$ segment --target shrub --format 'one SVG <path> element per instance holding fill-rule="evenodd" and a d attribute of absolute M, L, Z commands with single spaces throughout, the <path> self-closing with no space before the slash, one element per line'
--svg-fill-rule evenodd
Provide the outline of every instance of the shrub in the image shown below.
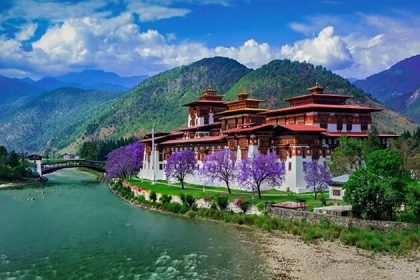
<path fill-rule="evenodd" d="M 221 210 L 225 210 L 227 208 L 229 201 L 228 202 L 228 197 L 224 195 L 219 194 L 216 198 L 216 202 L 220 209 Z"/>
<path fill-rule="evenodd" d="M 154 203 L 155 203 L 157 199 L 157 195 L 155 191 L 154 191 L 150 192 L 149 198 L 151 202 L 152 201 Z"/>
<path fill-rule="evenodd" d="M 210 209 L 214 209 L 217 210 L 217 205 L 213 202 L 210 207 Z"/>
<path fill-rule="evenodd" d="M 265 211 L 265 203 L 263 202 L 261 202 L 257 204 L 257 209 L 261 212 Z"/>
<path fill-rule="evenodd" d="M 246 213 L 251 206 L 251 202 L 247 200 L 243 199 L 241 199 L 238 204 L 239 208 L 244 212 L 242 213 Z"/>
<path fill-rule="evenodd" d="M 165 194 L 163 194 L 160 198 L 161 203 L 163 204 L 170 203 L 172 199 L 172 196 Z"/>
<path fill-rule="evenodd" d="M 183 204 L 182 203 L 179 213 L 183 214 L 187 213 L 189 209 L 187 205 Z"/>
<path fill-rule="evenodd" d="M 190 194 L 184 195 L 186 194 L 182 193 L 180 195 L 181 200 L 185 206 L 186 205 L 188 208 L 192 208 L 195 202 L 195 198 L 191 195 Z"/>
<path fill-rule="evenodd" d="M 168 202 L 163 204 L 164 209 L 165 209 L 171 212 L 176 213 L 180 213 L 182 207 L 181 204 L 177 203 L 172 203 Z"/>
<path fill-rule="evenodd" d="M 321 193 L 319 197 L 321 202 L 322 206 L 327 206 L 327 195 L 325 193 Z"/>

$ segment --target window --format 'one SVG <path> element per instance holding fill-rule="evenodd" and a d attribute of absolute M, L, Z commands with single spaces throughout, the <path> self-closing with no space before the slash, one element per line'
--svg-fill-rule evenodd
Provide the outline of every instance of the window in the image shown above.
<path fill-rule="evenodd" d="M 338 117 L 337 120 L 337 131 L 341 132 L 343 128 L 343 121 L 342 117 Z"/>
<path fill-rule="evenodd" d="M 304 148 L 302 148 L 302 158 L 306 158 L 306 149 Z"/>
<path fill-rule="evenodd" d="M 361 119 L 361 130 L 364 131 L 368 130 L 368 118 L 364 117 L 362 118 Z"/>
<path fill-rule="evenodd" d="M 341 194 L 341 190 L 337 189 L 333 189 L 333 195 L 336 196 L 340 196 Z"/>
<path fill-rule="evenodd" d="M 351 131 L 352 129 L 352 117 L 348 117 L 346 123 L 346 127 L 347 131 Z"/>
<path fill-rule="evenodd" d="M 321 116 L 320 119 L 320 127 L 323 128 L 327 129 L 328 127 L 328 117 L 326 116 Z"/>
<path fill-rule="evenodd" d="M 289 162 L 288 165 L 288 170 L 291 171 L 292 167 L 292 162 Z"/>

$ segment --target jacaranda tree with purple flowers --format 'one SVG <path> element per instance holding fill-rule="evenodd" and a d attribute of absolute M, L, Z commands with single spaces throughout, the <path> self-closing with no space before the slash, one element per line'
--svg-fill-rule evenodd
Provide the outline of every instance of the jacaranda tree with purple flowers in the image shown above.
<path fill-rule="evenodd" d="M 125 178 L 129 176 L 135 172 L 139 170 L 142 165 L 143 156 L 144 150 L 144 145 L 137 141 L 133 143 L 116 149 L 109 153 L 106 158 L 106 178 L 108 181 L 118 177 Z"/>
<path fill-rule="evenodd" d="M 311 190 L 314 194 L 315 199 L 318 193 L 327 189 L 328 189 L 328 185 L 331 180 L 331 174 L 329 170 L 322 164 L 318 163 L 318 161 L 305 162 L 304 175 L 304 179 L 306 183 L 306 188 Z"/>
<path fill-rule="evenodd" d="M 285 175 L 285 171 L 284 164 L 278 161 L 278 156 L 274 153 L 270 153 L 266 155 L 260 154 L 246 158 L 240 161 L 237 167 L 237 176 L 240 186 L 248 190 L 258 192 L 258 196 L 261 200 L 261 187 L 263 183 L 267 183 L 274 187 L 279 186 L 283 183 Z"/>
<path fill-rule="evenodd" d="M 168 180 L 173 179 L 177 179 L 181 184 L 182 189 L 184 189 L 184 183 L 185 179 L 188 174 L 193 174 L 194 170 L 196 170 L 197 164 L 195 157 L 194 152 L 190 150 L 185 150 L 183 151 L 175 152 L 168 158 L 165 169 L 165 174 Z"/>
<path fill-rule="evenodd" d="M 233 152 L 228 149 L 224 149 L 219 151 L 214 152 L 206 156 L 203 162 L 203 166 L 200 170 L 200 174 L 204 177 L 204 179 L 210 183 L 224 183 L 226 186 L 229 193 L 231 193 L 230 186 L 231 182 L 235 179 L 236 175 L 236 168 L 235 164 L 236 160 L 236 156 L 234 152 Z"/>

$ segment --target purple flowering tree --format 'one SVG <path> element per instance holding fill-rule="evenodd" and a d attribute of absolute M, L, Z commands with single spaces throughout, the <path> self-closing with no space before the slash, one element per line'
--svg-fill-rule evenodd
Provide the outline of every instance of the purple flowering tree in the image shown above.
<path fill-rule="evenodd" d="M 279 186 L 283 183 L 285 175 L 285 171 L 284 164 L 278 161 L 278 156 L 274 153 L 270 153 L 266 155 L 262 154 L 256 155 L 250 158 L 246 158 L 240 161 L 237 167 L 237 176 L 240 186 L 248 190 L 254 191 L 258 191 L 258 196 L 261 200 L 261 185 L 264 183 L 268 183 L 274 186 Z"/>
<path fill-rule="evenodd" d="M 184 184 L 185 178 L 188 174 L 192 174 L 196 168 L 197 164 L 195 157 L 194 152 L 190 150 L 185 150 L 183 151 L 176 152 L 171 155 L 167 161 L 165 170 L 165 174 L 168 180 L 171 179 L 177 179 L 181 184 L 182 189 L 184 189 Z"/>
<path fill-rule="evenodd" d="M 134 143 L 118 148 L 109 153 L 106 158 L 106 178 L 108 181 L 118 177 L 125 178 L 129 176 L 134 172 L 139 170 L 142 165 L 143 156 L 144 150 L 144 146 L 139 142 L 134 142 Z"/>
<path fill-rule="evenodd" d="M 228 149 L 222 149 L 224 150 L 216 151 L 211 154 L 206 156 L 203 162 L 203 166 L 200 170 L 200 174 L 210 183 L 218 183 L 223 182 L 226 186 L 229 193 L 231 193 L 230 186 L 231 182 L 235 179 L 236 175 L 236 168 L 235 164 L 236 160 L 236 156 L 234 152 L 233 152 Z"/>
<path fill-rule="evenodd" d="M 315 199 L 318 193 L 324 190 L 328 189 L 328 185 L 331 180 L 331 174 L 329 170 L 322 164 L 318 163 L 318 161 L 314 161 L 305 163 L 304 174 L 304 179 L 306 183 L 306 188 L 311 190 L 314 194 Z"/>

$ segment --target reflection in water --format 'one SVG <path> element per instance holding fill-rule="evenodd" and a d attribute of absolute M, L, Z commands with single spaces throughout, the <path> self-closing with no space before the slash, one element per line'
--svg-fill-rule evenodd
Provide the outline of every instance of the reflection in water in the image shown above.
<path fill-rule="evenodd" d="M 93 175 L 72 170 L 64 170 L 48 176 L 50 181 L 41 186 L 4 190 L 0 190 L 0 279 L 111 279 L 261 279 L 265 277 L 259 257 L 244 233 L 240 230 L 229 226 L 164 215 L 143 210 L 130 205 L 110 193 L 105 184 L 98 183 Z"/>

